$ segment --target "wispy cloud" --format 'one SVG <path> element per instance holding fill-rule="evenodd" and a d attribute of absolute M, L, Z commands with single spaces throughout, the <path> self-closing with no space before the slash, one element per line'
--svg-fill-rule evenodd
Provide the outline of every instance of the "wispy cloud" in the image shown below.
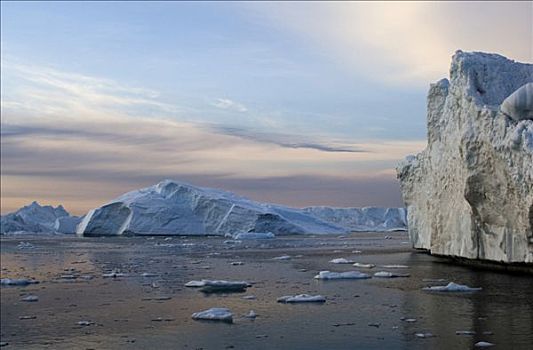
<path fill-rule="evenodd" d="M 248 111 L 247 107 L 242 104 L 226 98 L 217 98 L 215 102 L 213 104 L 214 106 L 221 109 L 234 111 L 241 112 L 246 112 Z"/>

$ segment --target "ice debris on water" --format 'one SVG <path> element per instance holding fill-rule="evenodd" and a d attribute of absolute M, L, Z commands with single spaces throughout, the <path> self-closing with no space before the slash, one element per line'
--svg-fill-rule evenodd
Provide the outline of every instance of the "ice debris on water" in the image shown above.
<path fill-rule="evenodd" d="M 39 281 L 31 279 L 27 279 L 23 278 L 19 279 L 3 278 L 0 281 L 0 285 L 7 286 L 25 286 L 31 284 L 35 284 L 39 283 Z"/>
<path fill-rule="evenodd" d="M 102 277 L 105 278 L 113 278 L 124 277 L 127 275 L 125 274 L 115 270 L 111 271 L 112 272 L 102 274 Z"/>
<path fill-rule="evenodd" d="M 291 258 L 291 256 L 287 255 L 284 255 L 280 256 L 272 258 L 272 260 L 290 260 Z"/>
<path fill-rule="evenodd" d="M 21 240 L 17 246 L 18 249 L 34 249 L 35 247 L 34 245 L 28 242 L 22 242 Z"/>
<path fill-rule="evenodd" d="M 151 273 L 145 272 L 146 273 L 142 273 L 142 277 L 156 277 L 159 275 L 155 273 Z"/>
<path fill-rule="evenodd" d="M 244 292 L 250 285 L 247 281 L 236 281 L 214 280 L 203 280 L 204 284 L 200 290 L 205 293 L 232 292 Z"/>
<path fill-rule="evenodd" d="M 480 341 L 474 344 L 475 347 L 483 347 L 481 348 L 487 347 L 491 347 L 495 345 L 495 344 L 488 342 L 484 341 Z"/>
<path fill-rule="evenodd" d="M 380 271 L 375 273 L 374 272 L 374 277 L 381 278 L 392 278 L 405 277 L 409 277 L 410 275 L 408 274 L 396 273 L 385 271 Z"/>
<path fill-rule="evenodd" d="M 428 338 L 433 337 L 435 336 L 431 333 L 428 332 L 424 333 L 417 333 L 414 335 L 418 338 Z"/>
<path fill-rule="evenodd" d="M 392 264 L 390 265 L 384 265 L 380 266 L 383 268 L 394 269 L 403 269 L 408 268 L 410 267 L 406 265 Z"/>
<path fill-rule="evenodd" d="M 210 308 L 210 309 L 198 312 L 192 314 L 192 318 L 196 320 L 223 321 L 221 322 L 233 323 L 233 315 L 229 309 L 225 308 Z"/>
<path fill-rule="evenodd" d="M 330 263 L 339 264 L 353 264 L 354 262 L 354 261 L 346 259 L 347 258 L 337 258 L 329 261 Z"/>
<path fill-rule="evenodd" d="M 37 302 L 39 299 L 39 297 L 34 295 L 29 295 L 27 296 L 22 298 L 21 301 L 28 302 Z"/>
<path fill-rule="evenodd" d="M 274 234 L 270 232 L 238 232 L 240 233 L 231 234 L 227 234 L 226 237 L 231 237 L 235 240 L 254 240 L 267 239 L 271 239 L 276 238 Z"/>
<path fill-rule="evenodd" d="M 437 286 L 427 287 L 423 288 L 424 291 L 437 292 L 469 292 L 478 291 L 482 289 L 482 288 L 469 287 L 469 286 L 453 283 L 455 282 L 451 282 L 444 286 Z"/>
<path fill-rule="evenodd" d="M 78 320 L 77 325 L 82 326 L 89 326 L 95 323 L 93 322 L 85 320 L 81 320 L 83 321 L 79 321 Z"/>
<path fill-rule="evenodd" d="M 201 287 L 205 286 L 205 280 L 200 281 L 194 280 L 188 282 L 184 285 L 187 287 L 190 287 L 194 288 Z"/>
<path fill-rule="evenodd" d="M 353 266 L 361 268 L 373 268 L 376 266 L 373 264 L 367 263 L 363 263 L 355 262 L 353 265 Z"/>
<path fill-rule="evenodd" d="M 327 280 L 342 279 L 366 279 L 371 277 L 368 274 L 362 273 L 358 271 L 336 272 L 324 271 L 320 271 L 318 275 L 314 276 L 315 279 Z"/>
<path fill-rule="evenodd" d="M 456 331 L 455 334 L 458 335 L 464 335 L 471 336 L 476 334 L 476 332 L 474 331 Z"/>
<path fill-rule="evenodd" d="M 257 316 L 256 312 L 254 310 L 250 310 L 247 314 L 243 315 L 244 318 L 255 319 Z"/>
<path fill-rule="evenodd" d="M 283 296 L 277 299 L 277 302 L 284 303 L 303 303 L 307 302 L 320 303 L 324 303 L 326 300 L 326 298 L 320 295 L 314 295 L 314 296 L 306 294 L 298 294 L 300 295 L 290 296 Z"/>

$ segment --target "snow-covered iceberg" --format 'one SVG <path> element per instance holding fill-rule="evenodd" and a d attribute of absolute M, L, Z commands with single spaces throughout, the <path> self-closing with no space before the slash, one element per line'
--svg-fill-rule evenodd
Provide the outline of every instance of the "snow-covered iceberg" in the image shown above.
<path fill-rule="evenodd" d="M 331 221 L 316 214 L 321 210 L 311 208 L 299 209 L 279 205 L 260 203 L 222 190 L 198 187 L 176 181 L 166 180 L 153 186 L 127 193 L 103 206 L 90 211 L 78 226 L 77 233 L 85 235 L 162 234 L 167 235 L 233 235 L 237 233 L 271 233 L 275 235 L 300 234 L 340 234 L 353 231 L 353 227 Z M 369 218 L 365 221 L 365 230 L 381 230 L 385 227 L 395 227 L 399 225 L 392 224 L 395 210 L 405 216 L 403 209 L 395 209 L 371 210 L 364 207 L 363 211 Z"/>
<path fill-rule="evenodd" d="M 410 238 L 415 248 L 427 249 L 433 254 L 510 263 L 533 263 L 533 85 L 533 64 L 519 63 L 499 55 L 475 52 L 469 53 L 459 51 L 453 56 L 449 79 L 442 80 L 430 86 L 427 103 L 428 145 L 424 151 L 415 156 L 409 156 L 397 168 L 404 200 L 407 206 Z"/>
<path fill-rule="evenodd" d="M 23 232 L 44 233 L 75 233 L 77 224 L 80 222 L 80 218 L 74 216 L 70 216 L 68 212 L 60 205 L 56 207 L 46 205 L 42 206 L 35 201 L 29 205 L 25 206 L 14 212 L 0 217 L 0 234 Z"/>

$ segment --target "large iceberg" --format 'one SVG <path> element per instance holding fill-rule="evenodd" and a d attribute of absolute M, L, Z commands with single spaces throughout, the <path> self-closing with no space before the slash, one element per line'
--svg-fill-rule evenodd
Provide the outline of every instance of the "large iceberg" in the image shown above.
<path fill-rule="evenodd" d="M 453 56 L 450 73 L 450 80 L 444 79 L 430 86 L 428 97 L 428 144 L 426 149 L 416 156 L 410 156 L 397 167 L 398 175 L 404 200 L 407 206 L 410 237 L 415 247 L 426 249 L 434 254 L 495 261 L 507 263 L 533 263 L 533 87 L 533 65 L 515 62 L 499 55 L 482 53 L 468 53 L 459 51 Z"/>
<path fill-rule="evenodd" d="M 78 226 L 77 233 L 85 235 L 161 234 L 166 235 L 233 235 L 237 233 L 255 232 L 260 233 L 270 232 L 274 235 L 303 234 L 340 234 L 352 231 L 352 227 L 332 221 L 315 214 L 310 208 L 298 209 L 279 205 L 259 203 L 223 190 L 197 187 L 187 184 L 169 180 L 164 180 L 156 185 L 127 193 L 103 206 L 90 211 Z M 384 226 L 382 221 L 373 218 L 365 222 L 374 222 L 374 228 L 381 230 Z M 388 215 L 381 215 L 383 220 L 388 220 Z M 369 225 L 367 230 L 374 230 Z"/>
<path fill-rule="evenodd" d="M 80 218 L 74 216 L 70 216 L 68 212 L 60 205 L 57 207 L 47 206 L 49 205 L 41 206 L 35 201 L 29 205 L 25 206 L 13 213 L 1 216 L 0 221 L 0 233 L 3 234 L 17 232 L 54 233 L 75 233 L 77 224 L 80 222 Z"/>

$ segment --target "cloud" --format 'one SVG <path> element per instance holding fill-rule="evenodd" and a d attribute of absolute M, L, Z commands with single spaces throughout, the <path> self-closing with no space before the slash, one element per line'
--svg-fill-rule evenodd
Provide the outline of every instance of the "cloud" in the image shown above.
<path fill-rule="evenodd" d="M 234 111 L 241 112 L 246 112 L 249 110 L 243 104 L 236 102 L 226 98 L 217 98 L 215 102 L 213 104 L 214 106 L 221 109 Z"/>
<path fill-rule="evenodd" d="M 258 18 L 266 19 L 267 23 L 281 30 L 288 30 L 301 36 L 318 49 L 321 54 L 333 57 L 356 72 L 377 80 L 395 84 L 413 83 L 426 85 L 428 81 L 433 81 L 445 76 L 448 70 L 450 58 L 457 49 L 496 52 L 518 60 L 531 61 L 533 52 L 531 25 L 533 18 L 533 3 L 529 2 L 328 2 L 288 3 L 254 3 L 243 5 Z"/>

